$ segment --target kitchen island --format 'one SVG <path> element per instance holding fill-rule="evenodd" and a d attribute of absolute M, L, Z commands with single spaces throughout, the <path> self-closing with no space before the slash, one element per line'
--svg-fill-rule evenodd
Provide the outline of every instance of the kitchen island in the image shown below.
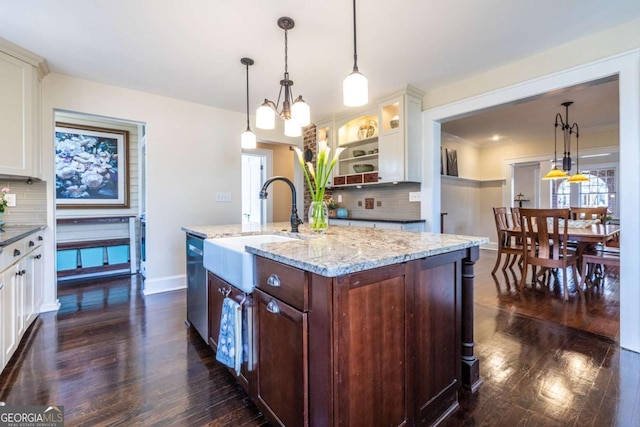
<path fill-rule="evenodd" d="M 478 257 L 478 245 L 488 242 L 486 238 L 332 226 L 325 235 L 312 236 L 303 225 L 298 240 L 247 246 L 245 250 L 255 255 L 255 290 L 251 298 L 251 342 L 253 350 L 242 376 L 249 395 L 275 425 L 436 425 L 458 408 L 458 389 L 463 386 L 475 391 L 480 385 L 479 364 L 473 353 L 473 266 Z M 289 235 L 286 224 L 247 229 L 236 226 L 184 227 L 185 231 L 208 237 L 271 233 Z M 210 286 L 219 287 L 221 280 L 210 274 Z"/>

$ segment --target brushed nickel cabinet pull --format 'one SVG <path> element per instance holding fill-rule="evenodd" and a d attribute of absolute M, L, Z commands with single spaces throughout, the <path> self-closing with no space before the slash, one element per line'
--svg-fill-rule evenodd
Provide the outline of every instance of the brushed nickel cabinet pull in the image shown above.
<path fill-rule="evenodd" d="M 274 287 L 280 287 L 280 281 L 279 277 L 275 274 L 271 274 L 267 280 L 267 284 Z"/>
<path fill-rule="evenodd" d="M 274 314 L 279 314 L 280 311 L 278 303 L 274 300 L 271 300 L 267 305 L 267 311 L 268 311 Z"/>

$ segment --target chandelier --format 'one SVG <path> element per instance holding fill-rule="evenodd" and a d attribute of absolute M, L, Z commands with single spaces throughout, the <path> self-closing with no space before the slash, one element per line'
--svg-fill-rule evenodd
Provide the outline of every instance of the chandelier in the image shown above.
<path fill-rule="evenodd" d="M 285 52 L 284 58 L 285 60 L 284 77 L 280 82 L 280 89 L 277 101 L 275 103 L 266 98 L 264 102 L 257 110 L 256 115 L 256 127 L 263 129 L 274 129 L 275 125 L 275 115 L 278 114 L 285 124 L 285 135 L 292 137 L 300 136 L 302 127 L 310 124 L 310 109 L 301 96 L 299 96 L 293 100 L 293 96 L 291 88 L 294 83 L 289 77 L 288 66 L 288 30 L 294 28 L 295 22 L 290 17 L 280 17 L 277 22 L 279 27 L 284 30 Z M 279 106 L 282 98 L 282 108 L 279 112 Z M 284 99 L 282 97 L 284 90 Z"/>
<path fill-rule="evenodd" d="M 564 121 L 560 113 L 556 113 L 554 128 L 554 154 L 553 167 L 550 172 L 545 175 L 542 179 L 549 180 L 569 178 L 567 182 L 576 183 L 588 181 L 587 177 L 580 173 L 579 166 L 579 127 L 577 123 L 569 124 L 569 108 L 574 102 L 568 101 L 561 104 L 565 109 L 565 116 Z M 557 163 L 557 141 L 558 127 L 563 135 L 563 150 L 562 169 L 559 169 Z M 576 155 L 577 157 L 576 172 L 573 176 L 569 177 L 569 173 L 572 167 L 571 150 L 571 136 L 575 134 L 576 141 Z"/>

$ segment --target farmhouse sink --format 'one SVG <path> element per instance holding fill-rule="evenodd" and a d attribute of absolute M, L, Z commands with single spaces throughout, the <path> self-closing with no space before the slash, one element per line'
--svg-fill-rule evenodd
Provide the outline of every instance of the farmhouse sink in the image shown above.
<path fill-rule="evenodd" d="M 253 255 L 245 251 L 245 245 L 254 246 L 267 243 L 274 243 L 299 240 L 297 239 L 278 235 L 267 234 L 263 235 L 254 235 L 206 239 L 204 242 L 203 254 L 203 263 L 205 268 L 237 288 L 247 293 L 251 293 L 254 288 L 254 264 Z"/>

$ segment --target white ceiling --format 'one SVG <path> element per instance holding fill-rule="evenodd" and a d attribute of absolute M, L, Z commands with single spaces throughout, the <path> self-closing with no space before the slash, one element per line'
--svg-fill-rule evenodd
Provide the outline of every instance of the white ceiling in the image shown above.
<path fill-rule="evenodd" d="M 302 0 L 55 0 L 0 0 L 0 36 L 45 58 L 51 71 L 105 83 L 205 104 L 239 112 L 245 112 L 245 70 L 239 59 L 247 55 L 256 61 L 250 70 L 251 112 L 267 97 L 276 100 L 284 66 L 284 33 L 276 24 L 278 17 L 290 16 L 297 24 L 289 33 L 289 69 L 295 95 L 302 94 L 310 106 L 314 117 L 345 110 L 341 100 L 341 82 L 352 69 L 352 3 L 347 0 L 306 1 Z M 406 0 L 400 1 L 358 0 L 358 66 L 370 82 L 370 98 L 375 98 L 409 83 L 427 91 L 640 17 L 640 0 L 480 0 Z"/>
<path fill-rule="evenodd" d="M 619 84 L 617 75 L 608 78 L 566 88 L 513 103 L 497 106 L 485 111 L 476 112 L 468 117 L 456 119 L 442 124 L 442 131 L 455 137 L 445 136 L 445 140 L 457 137 L 481 146 L 496 144 L 523 143 L 535 141 L 553 141 L 555 129 L 555 117 L 559 112 L 566 123 L 566 110 L 562 103 L 568 101 L 574 102 L 568 109 L 568 124 L 578 123 L 580 135 L 588 133 L 617 128 L 619 123 Z M 497 142 L 493 136 L 498 136 Z"/>

